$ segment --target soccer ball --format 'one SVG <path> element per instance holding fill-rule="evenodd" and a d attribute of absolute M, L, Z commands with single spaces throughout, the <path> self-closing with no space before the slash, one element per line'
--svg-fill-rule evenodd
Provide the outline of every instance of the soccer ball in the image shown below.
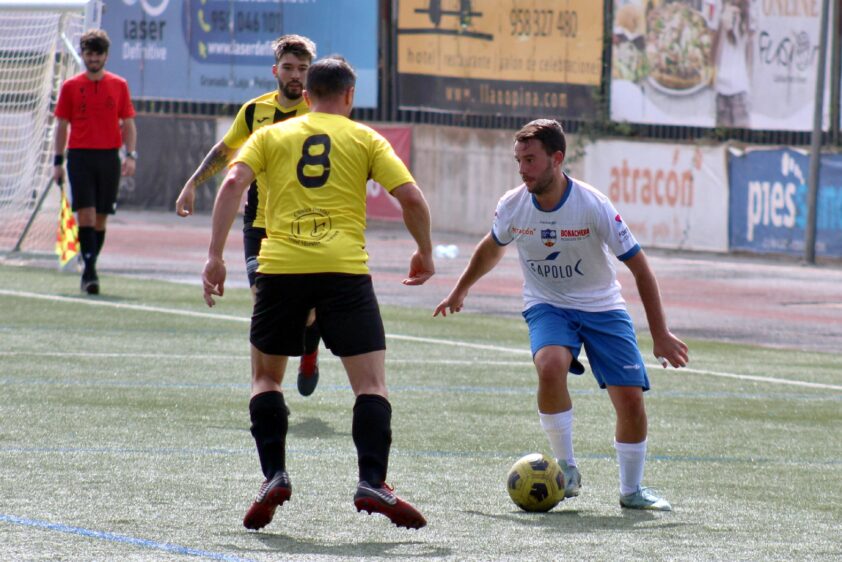
<path fill-rule="evenodd" d="M 507 488 L 509 495 L 514 503 L 523 510 L 529 512 L 547 512 L 564 499 L 564 492 L 565 486 L 564 475 L 557 461 L 540 453 L 533 453 L 522 457 L 513 464 L 507 476 Z"/>

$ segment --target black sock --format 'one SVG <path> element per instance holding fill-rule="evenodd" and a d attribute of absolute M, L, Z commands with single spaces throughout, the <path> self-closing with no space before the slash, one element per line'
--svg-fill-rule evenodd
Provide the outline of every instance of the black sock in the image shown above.
<path fill-rule="evenodd" d="M 358 395 L 353 410 L 352 436 L 357 449 L 360 480 L 364 480 L 374 487 L 379 487 L 386 479 L 391 441 L 391 406 L 387 399 L 378 395 Z"/>
<path fill-rule="evenodd" d="M 84 276 L 89 279 L 96 276 L 96 263 L 98 244 L 96 230 L 92 227 L 79 227 L 78 231 L 78 235 L 80 246 L 80 252 L 82 256 L 85 268 Z"/>
<path fill-rule="evenodd" d="M 96 251 L 97 256 L 100 254 L 104 243 L 106 232 L 105 230 L 96 230 L 97 246 L 97 253 Z"/>
<path fill-rule="evenodd" d="M 255 396 L 250 400 L 249 407 L 251 424 L 251 432 L 255 440 L 262 470 L 266 478 L 270 479 L 279 471 L 285 470 L 285 443 L 288 427 L 288 416 L 282 392 L 268 391 Z"/>
<path fill-rule="evenodd" d="M 307 355 L 314 353 L 318 348 L 320 341 L 320 333 L 317 322 L 312 323 L 314 324 L 305 327 L 304 338 L 304 354 Z"/>

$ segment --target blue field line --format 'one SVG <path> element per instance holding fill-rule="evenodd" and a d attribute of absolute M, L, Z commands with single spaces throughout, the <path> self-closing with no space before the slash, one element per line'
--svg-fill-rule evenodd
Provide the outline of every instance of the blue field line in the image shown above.
<path fill-rule="evenodd" d="M 118 543 L 127 544 L 143 548 L 167 552 L 178 555 L 193 556 L 213 560 L 219 560 L 229 562 L 253 562 L 253 559 L 249 559 L 187 547 L 165 543 L 102 531 L 93 530 L 45 521 L 18 517 L 6 514 L 0 514 L 0 522 L 38 528 Z"/>

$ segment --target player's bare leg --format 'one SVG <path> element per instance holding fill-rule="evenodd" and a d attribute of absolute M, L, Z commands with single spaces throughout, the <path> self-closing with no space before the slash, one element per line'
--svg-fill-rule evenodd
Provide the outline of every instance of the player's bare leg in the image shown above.
<path fill-rule="evenodd" d="M 538 376 L 537 398 L 540 422 L 556 458 L 563 471 L 565 479 L 565 498 L 578 497 L 581 487 L 581 476 L 574 457 L 572 441 L 573 407 L 568 388 L 567 381 L 568 372 L 573 358 L 569 349 L 562 346 L 547 346 L 540 349 L 533 358 Z"/>
<path fill-rule="evenodd" d="M 540 349 L 533 358 L 538 377 L 537 399 L 539 413 L 552 414 L 567 411 L 572 408 L 572 401 L 569 394 L 567 383 L 567 376 L 572 360 L 572 354 L 565 346 L 547 346 Z"/>
<path fill-rule="evenodd" d="M 620 472 L 620 505 L 624 508 L 666 511 L 672 510 L 669 502 L 655 494 L 651 489 L 642 486 L 642 482 L 647 444 L 647 419 L 643 396 L 643 390 L 639 387 L 608 386 L 608 392 L 616 412 L 615 446 Z"/>

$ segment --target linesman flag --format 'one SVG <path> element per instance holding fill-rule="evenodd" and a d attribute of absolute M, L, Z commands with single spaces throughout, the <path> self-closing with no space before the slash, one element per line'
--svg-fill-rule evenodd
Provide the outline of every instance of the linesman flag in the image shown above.
<path fill-rule="evenodd" d="M 62 186 L 61 191 L 61 204 L 60 213 L 55 250 L 59 257 L 61 266 L 64 266 L 77 255 L 79 250 L 78 231 L 78 227 L 67 198 L 65 190 Z"/>

